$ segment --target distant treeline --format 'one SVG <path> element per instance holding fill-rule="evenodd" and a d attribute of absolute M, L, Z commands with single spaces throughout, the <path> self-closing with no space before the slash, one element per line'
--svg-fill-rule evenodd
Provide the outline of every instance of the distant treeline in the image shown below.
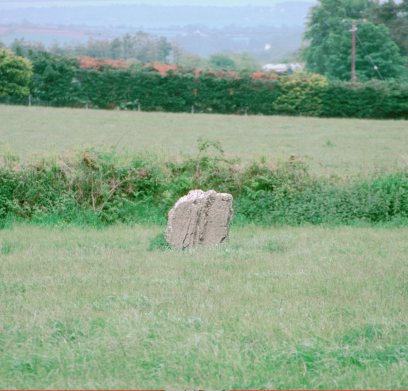
<path fill-rule="evenodd" d="M 81 67 L 77 59 L 53 55 L 43 52 L 36 52 L 29 55 L 33 70 L 33 74 L 30 87 L 32 104 L 40 104 L 58 106 L 153 111 L 218 113 L 231 114 L 296 115 L 327 117 L 382 118 L 408 118 L 408 84 L 375 80 L 363 83 L 355 83 L 336 81 L 330 81 L 319 75 L 296 74 L 276 77 L 264 80 L 248 72 L 200 72 L 176 70 L 163 75 L 152 68 L 140 65 L 132 65 L 126 68 L 117 68 L 107 65 L 95 69 Z M 15 98 L 9 96 L 1 100 L 13 103 L 27 103 L 27 98 Z"/>
<path fill-rule="evenodd" d="M 87 56 L 100 59 L 110 59 L 131 60 L 144 63 L 157 61 L 164 62 L 172 55 L 173 50 L 180 50 L 172 44 L 164 37 L 157 37 L 140 31 L 134 34 L 126 34 L 121 37 L 115 38 L 111 40 L 90 40 L 86 43 L 80 43 L 62 46 L 56 43 L 48 49 L 40 43 L 36 43 L 28 42 L 23 39 L 16 39 L 10 46 L 13 52 L 20 56 L 29 57 L 35 52 L 48 52 L 55 55 L 76 57 L 77 56 Z"/>

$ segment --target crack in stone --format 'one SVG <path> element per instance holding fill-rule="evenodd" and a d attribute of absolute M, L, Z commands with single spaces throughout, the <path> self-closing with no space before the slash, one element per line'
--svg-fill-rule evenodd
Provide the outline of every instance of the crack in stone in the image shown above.
<path fill-rule="evenodd" d="M 174 206 L 169 212 L 168 223 L 165 236 L 168 243 L 173 247 L 183 249 L 199 245 L 214 245 L 224 242 L 228 236 L 229 224 L 232 217 L 232 196 L 227 193 L 218 193 L 213 190 L 205 192 L 201 190 L 192 190 L 185 196 L 179 199 Z"/>

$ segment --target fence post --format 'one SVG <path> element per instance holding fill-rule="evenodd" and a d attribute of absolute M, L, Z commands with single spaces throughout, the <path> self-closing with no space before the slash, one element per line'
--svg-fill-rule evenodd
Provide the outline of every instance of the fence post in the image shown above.
<path fill-rule="evenodd" d="M 191 107 L 191 114 L 194 114 L 195 113 L 195 109 L 193 104 Z"/>
<path fill-rule="evenodd" d="M 32 97 L 31 93 L 28 97 L 28 106 L 31 107 L 32 105 Z"/>

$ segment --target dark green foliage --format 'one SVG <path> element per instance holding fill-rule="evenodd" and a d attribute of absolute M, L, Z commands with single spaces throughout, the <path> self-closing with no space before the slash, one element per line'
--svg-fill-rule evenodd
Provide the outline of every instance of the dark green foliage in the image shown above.
<path fill-rule="evenodd" d="M 325 117 L 366 118 L 381 118 L 385 119 L 398 118 L 408 118 L 408 84 L 388 83 L 377 81 L 371 81 L 366 83 L 359 83 L 333 82 L 328 84 L 324 89 L 322 99 L 324 103 L 320 115 Z"/>
<path fill-rule="evenodd" d="M 404 73 L 404 68 L 405 60 L 399 51 L 397 44 L 391 38 L 388 30 L 383 24 L 375 25 L 371 23 L 365 23 L 358 27 L 357 36 L 356 63 L 356 68 L 357 78 L 361 81 L 375 79 L 399 79 Z M 339 42 L 337 44 L 338 50 L 348 54 L 350 50 L 350 43 L 348 39 L 340 49 Z M 341 79 L 345 80 L 349 80 L 349 72 L 342 74 Z M 378 69 L 374 69 L 374 64 Z"/>
<path fill-rule="evenodd" d="M 21 97 L 27 96 L 29 93 L 29 86 L 32 75 L 32 65 L 28 60 L 22 57 L 15 55 L 10 51 L 6 49 L 1 49 L 0 45 L 0 97 L 8 96 Z"/>
<path fill-rule="evenodd" d="M 351 37 L 349 30 L 351 25 L 350 20 L 356 20 L 361 19 L 363 15 L 372 3 L 370 0 L 320 0 L 312 9 L 309 18 L 305 37 L 309 44 L 303 52 L 307 67 L 313 72 L 321 74 L 326 74 L 329 68 L 329 65 L 332 60 L 338 58 L 336 43 L 335 38 L 339 39 L 345 32 Z M 347 20 L 347 24 L 343 22 Z"/>
<path fill-rule="evenodd" d="M 400 49 L 403 55 L 408 56 L 408 1 L 404 0 L 397 2 L 393 0 L 389 0 L 385 2 L 376 2 L 374 8 L 370 9 L 367 13 L 370 20 L 377 24 L 384 24 L 389 30 L 391 36 Z"/>
<path fill-rule="evenodd" d="M 82 106 L 84 102 L 83 93 L 78 76 L 78 63 L 76 59 L 65 57 L 53 56 L 45 52 L 33 52 L 30 56 L 33 66 L 34 73 L 31 85 L 31 92 L 34 98 L 48 103 L 54 106 Z"/>
<path fill-rule="evenodd" d="M 192 112 L 235 114 L 293 115 L 370 118 L 408 118 L 408 83 L 386 82 L 375 80 L 363 83 L 352 83 L 336 81 L 328 81 L 320 75 L 300 74 L 285 76 L 270 80 L 253 80 L 250 75 L 231 72 L 193 74 L 180 72 L 171 72 L 163 76 L 153 69 L 135 65 L 125 69 L 116 69 L 106 66 L 98 70 L 80 68 L 76 59 L 54 56 L 44 52 L 32 51 L 29 55 L 33 64 L 34 74 L 31 85 L 31 92 L 34 103 L 56 106 L 83 107 L 130 110 L 180 112 Z M 17 96 L 8 96 L 6 102 L 26 104 L 26 99 L 22 100 Z"/>
<path fill-rule="evenodd" d="M 218 69 L 223 69 L 227 70 L 230 69 L 235 69 L 236 65 L 234 61 L 231 57 L 226 54 L 221 53 L 217 53 L 212 55 L 209 59 L 209 64 L 211 68 Z"/>
<path fill-rule="evenodd" d="M 404 58 L 400 55 L 398 47 L 391 39 L 385 26 L 366 23 L 358 27 L 357 34 L 356 59 L 355 58 L 357 79 L 363 81 L 374 79 L 398 79 L 404 72 Z M 324 56 L 325 67 L 321 73 L 331 79 L 347 80 L 351 80 L 351 64 L 350 33 L 346 27 L 341 33 L 331 33 L 325 42 L 326 46 L 331 47 L 331 54 L 322 53 L 318 56 Z M 318 68 L 308 64 L 308 69 L 313 72 L 316 72 Z"/>
<path fill-rule="evenodd" d="M 332 79 L 351 80 L 351 35 L 350 30 L 353 22 L 357 24 L 356 40 L 356 71 L 358 79 L 363 81 L 374 79 L 405 79 L 404 59 L 397 44 L 393 40 L 387 27 L 380 23 L 374 24 L 364 18 L 379 6 L 372 0 L 320 0 L 318 4 L 312 9 L 308 24 L 308 28 L 305 34 L 308 44 L 303 53 L 307 69 L 312 72 L 318 73 Z"/>
<path fill-rule="evenodd" d="M 195 112 L 231 114 L 231 113 L 300 115 L 342 117 L 379 118 L 408 118 L 408 84 L 403 85 L 382 82 L 352 85 L 348 83 L 324 83 L 318 78 L 314 81 L 313 77 L 283 77 L 278 80 L 256 81 L 246 78 L 221 78 L 208 74 L 204 74 L 197 78 L 189 74 L 170 74 L 166 76 L 145 69 L 117 70 L 107 68 L 101 71 L 79 69 L 75 78 L 64 69 L 60 70 L 64 75 L 58 83 L 46 84 L 45 90 L 39 94 L 34 93 L 34 97 L 59 105 L 81 106 L 85 104 L 94 107 L 111 109 L 117 107 L 127 110 L 136 110 L 139 106 L 144 111 L 190 112 L 193 106 Z"/>
<path fill-rule="evenodd" d="M 295 158 L 273 166 L 261 161 L 242 166 L 238 161 L 225 159 L 222 149 L 218 143 L 200 140 L 198 155 L 179 162 L 174 161 L 162 163 L 136 157 L 126 163 L 119 163 L 119 157 L 114 153 L 85 152 L 72 162 L 48 163 L 44 162 L 15 169 L 13 165 L 5 165 L 0 170 L 0 221 L 3 225 L 12 218 L 27 219 L 40 223 L 51 223 L 62 222 L 97 225 L 118 222 L 148 222 L 162 224 L 166 222 L 167 212 L 178 198 L 194 188 L 232 193 L 234 197 L 235 222 L 251 222 L 261 224 L 351 224 L 356 222 L 383 223 L 397 220 L 403 223 L 408 221 L 408 173 L 404 172 L 365 179 L 357 179 L 344 182 L 314 178 L 310 175 L 306 166 Z"/>
<path fill-rule="evenodd" d="M 245 215 L 246 219 L 269 224 L 278 223 L 302 224 L 306 223 L 319 224 L 323 223 L 332 224 L 348 224 L 358 221 L 365 221 L 371 223 L 377 223 L 389 221 L 397 217 L 408 218 L 408 176 L 406 172 L 342 185 L 331 185 L 324 182 L 311 181 L 301 190 L 294 191 L 292 186 L 288 186 L 286 192 L 269 192 L 264 190 L 248 194 L 238 201 L 238 207 L 241 213 Z"/>
<path fill-rule="evenodd" d="M 170 246 L 166 241 L 163 233 L 161 233 L 154 237 L 155 238 L 150 239 L 148 247 L 148 251 L 163 251 L 171 248 L 170 247 Z"/>

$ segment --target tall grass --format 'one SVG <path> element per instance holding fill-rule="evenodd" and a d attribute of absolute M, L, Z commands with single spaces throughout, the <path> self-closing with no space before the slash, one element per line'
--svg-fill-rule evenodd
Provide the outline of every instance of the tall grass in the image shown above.
<path fill-rule="evenodd" d="M 408 385 L 408 292 L 407 288 L 408 266 L 407 228 L 396 229 L 299 227 L 264 228 L 251 225 L 232 228 L 229 242 L 215 248 L 202 248 L 183 252 L 151 247 L 151 241 L 164 229 L 156 226 L 133 226 L 117 225 L 101 230 L 74 227 L 61 229 L 20 225 L 0 232 L 0 389 L 97 389 L 279 389 L 405 389 Z"/>
<path fill-rule="evenodd" d="M 71 160 L 42 160 L 29 164 L 22 163 L 15 159 L 7 159 L 0 169 L 0 220 L 4 224 L 11 219 L 28 219 L 35 222 L 60 222 L 98 225 L 118 222 L 137 223 L 146 222 L 164 224 L 167 212 L 178 198 L 194 188 L 209 189 L 232 193 L 234 197 L 235 221 L 243 223 L 272 224 L 322 224 L 386 223 L 393 222 L 405 224 L 408 218 L 408 172 L 402 170 L 393 174 L 386 174 L 369 177 L 357 177 L 345 179 L 319 178 L 311 175 L 305 163 L 293 157 L 287 161 L 273 163 L 263 160 L 243 164 L 237 160 L 226 158 L 220 143 L 200 140 L 196 155 L 179 160 L 164 161 L 144 156 L 132 156 L 127 159 L 113 152 L 85 151 Z"/>

